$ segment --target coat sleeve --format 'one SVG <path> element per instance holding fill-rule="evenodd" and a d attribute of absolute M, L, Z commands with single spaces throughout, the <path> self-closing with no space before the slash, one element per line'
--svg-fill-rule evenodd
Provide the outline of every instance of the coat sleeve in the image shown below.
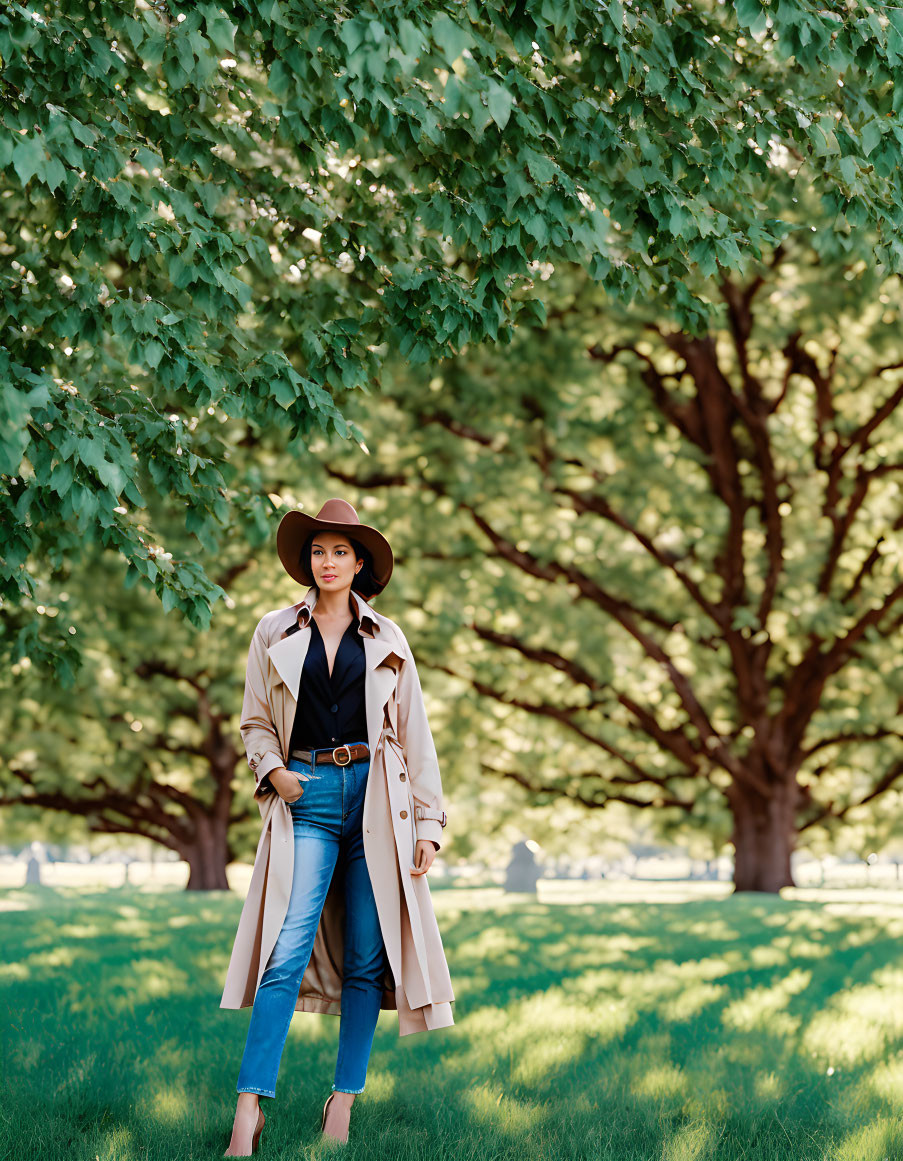
<path fill-rule="evenodd" d="M 257 782 L 255 798 L 274 791 L 267 776 L 270 771 L 285 764 L 276 730 L 273 723 L 266 695 L 266 685 L 264 677 L 269 660 L 266 653 L 266 641 L 261 621 L 256 628 L 251 641 L 247 663 L 245 686 L 239 729 L 246 750 L 248 765 L 255 775 Z"/>
<path fill-rule="evenodd" d="M 397 683 L 396 694 L 398 736 L 404 753 L 411 790 L 415 805 L 415 838 L 432 840 L 438 851 L 446 818 L 443 808 L 443 795 L 437 754 L 426 713 L 421 686 L 412 651 L 406 639 L 402 636 L 405 652 Z"/>

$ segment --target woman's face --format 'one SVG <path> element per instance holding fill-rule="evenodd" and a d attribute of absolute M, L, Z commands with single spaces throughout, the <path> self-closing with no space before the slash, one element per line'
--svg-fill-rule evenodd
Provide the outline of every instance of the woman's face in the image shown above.
<path fill-rule="evenodd" d="M 315 534 L 311 548 L 311 568 L 314 580 L 321 591 L 337 591 L 350 590 L 354 576 L 363 566 L 363 561 L 356 558 L 354 551 L 347 537 L 339 533 L 325 532 Z"/>

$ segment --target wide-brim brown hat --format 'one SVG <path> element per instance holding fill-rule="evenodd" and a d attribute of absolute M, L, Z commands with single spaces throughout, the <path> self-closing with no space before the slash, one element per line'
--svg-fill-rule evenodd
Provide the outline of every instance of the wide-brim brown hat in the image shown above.
<path fill-rule="evenodd" d="M 298 510 L 289 511 L 282 519 L 277 530 L 277 549 L 281 562 L 288 573 L 301 584 L 311 585 L 315 583 L 307 563 L 301 560 L 301 550 L 308 535 L 315 530 L 342 532 L 364 545 L 372 553 L 374 583 L 378 586 L 372 593 L 361 594 L 367 599 L 381 592 L 391 576 L 394 560 L 392 549 L 385 537 L 376 528 L 361 523 L 354 507 L 342 498 L 330 498 L 323 505 L 315 517 Z"/>

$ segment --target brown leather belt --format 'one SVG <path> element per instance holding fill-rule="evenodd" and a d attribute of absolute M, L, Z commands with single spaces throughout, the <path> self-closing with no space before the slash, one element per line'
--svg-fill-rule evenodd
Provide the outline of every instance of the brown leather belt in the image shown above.
<path fill-rule="evenodd" d="M 317 764 L 330 763 L 343 766 L 369 757 L 369 746 L 365 743 L 358 743 L 350 745 L 343 744 L 331 749 L 324 749 L 310 750 L 296 749 L 291 751 L 290 757 L 297 759 L 309 764 Z"/>

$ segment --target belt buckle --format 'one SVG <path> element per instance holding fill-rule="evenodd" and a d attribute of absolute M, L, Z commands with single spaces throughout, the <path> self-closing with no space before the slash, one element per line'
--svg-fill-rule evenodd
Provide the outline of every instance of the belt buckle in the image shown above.
<path fill-rule="evenodd" d="M 350 751 L 350 747 L 346 744 L 341 744 L 341 745 L 333 749 L 332 753 L 334 762 L 338 765 L 343 766 L 350 764 L 352 760 Z M 342 762 L 336 756 L 339 750 L 345 749 L 348 756 L 347 761 Z"/>

